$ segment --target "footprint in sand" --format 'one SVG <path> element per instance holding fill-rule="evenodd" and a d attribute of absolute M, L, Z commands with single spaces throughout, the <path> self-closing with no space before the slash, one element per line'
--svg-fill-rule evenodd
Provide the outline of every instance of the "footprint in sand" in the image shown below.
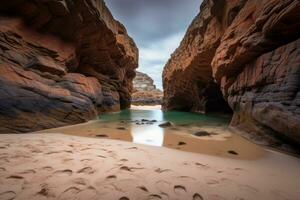
<path fill-rule="evenodd" d="M 128 167 L 126 166 L 121 166 L 123 167 L 120 167 L 120 169 L 126 171 L 131 171 L 129 172 L 133 171 Z"/>
<path fill-rule="evenodd" d="M 106 158 L 106 157 L 101 155 L 97 155 L 97 157 L 102 158 Z"/>
<path fill-rule="evenodd" d="M 8 177 L 6 178 L 8 179 L 24 179 L 24 177 L 17 175 L 12 175 Z"/>
<path fill-rule="evenodd" d="M 90 167 L 85 167 L 77 171 L 77 173 L 91 174 L 95 173 L 94 172 L 94 170 Z"/>
<path fill-rule="evenodd" d="M 53 173 L 60 176 L 71 176 L 73 172 L 72 170 L 67 169 L 65 170 L 58 170 Z"/>
<path fill-rule="evenodd" d="M 86 179 L 82 178 L 77 178 L 73 180 L 74 183 L 79 185 L 83 185 L 84 186 L 88 184 Z"/>
<path fill-rule="evenodd" d="M 184 195 L 187 191 L 185 187 L 180 185 L 175 185 L 174 188 L 174 193 L 178 195 Z"/>
<path fill-rule="evenodd" d="M 122 197 L 118 200 L 131 200 L 127 197 Z"/>
<path fill-rule="evenodd" d="M 195 181 L 198 179 L 188 176 L 179 176 L 175 177 L 175 178 L 187 181 Z"/>
<path fill-rule="evenodd" d="M 70 187 L 68 188 L 62 192 L 59 198 L 60 199 L 68 199 L 72 198 L 76 196 L 76 194 L 78 194 L 81 190 L 76 187 Z"/>
<path fill-rule="evenodd" d="M 49 166 L 44 166 L 46 167 L 42 167 L 42 169 L 48 171 L 52 171 L 53 169 L 53 168 Z"/>
<path fill-rule="evenodd" d="M 26 174 L 24 175 L 29 174 L 34 174 L 37 172 L 35 170 L 31 169 L 27 170 L 26 170 L 19 173 L 20 174 Z"/>
<path fill-rule="evenodd" d="M 96 137 L 103 138 L 108 138 L 110 136 L 103 134 L 97 134 Z"/>
<path fill-rule="evenodd" d="M 167 193 L 161 192 L 160 195 L 162 199 L 167 199 L 168 200 L 169 199 L 169 195 Z"/>
<path fill-rule="evenodd" d="M 45 185 L 42 185 L 42 187 L 40 191 L 35 194 L 38 195 L 44 196 L 48 198 L 53 197 L 54 197 L 56 196 L 50 193 L 50 189 L 49 189 L 47 184 L 43 184 Z"/>
<path fill-rule="evenodd" d="M 45 153 L 47 155 L 56 154 L 64 152 L 62 151 L 52 151 Z"/>
<path fill-rule="evenodd" d="M 230 150 L 226 152 L 229 152 L 227 153 L 234 155 L 238 155 L 238 153 L 232 150 Z"/>
<path fill-rule="evenodd" d="M 91 148 L 87 147 L 85 148 L 80 149 L 80 151 L 91 150 Z"/>
<path fill-rule="evenodd" d="M 68 162 L 73 160 L 75 159 L 70 158 L 66 158 L 61 161 L 66 162 Z"/>
<path fill-rule="evenodd" d="M 196 193 L 193 195 L 193 200 L 203 200 L 203 198 L 200 194 Z"/>
<path fill-rule="evenodd" d="M 137 150 L 139 148 L 135 147 L 131 147 L 126 149 L 133 150 Z"/>
<path fill-rule="evenodd" d="M 91 161 L 93 159 L 83 159 L 81 160 L 80 161 L 80 162 Z"/>
<path fill-rule="evenodd" d="M 3 200 L 12 200 L 16 197 L 16 193 L 12 191 L 8 191 L 0 193 L 0 199 Z"/>
<path fill-rule="evenodd" d="M 220 182 L 217 180 L 213 179 L 209 179 L 205 182 L 210 186 L 214 186 L 219 184 Z"/>
<path fill-rule="evenodd" d="M 163 198 L 159 195 L 155 194 L 150 194 L 152 195 L 149 195 L 147 199 L 150 200 L 159 200 Z"/>
<path fill-rule="evenodd" d="M 113 175 L 109 175 L 111 176 L 107 176 L 106 179 L 109 180 L 116 180 L 117 178 L 117 176 Z"/>
<path fill-rule="evenodd" d="M 196 161 L 195 165 L 201 167 L 205 168 L 209 168 L 208 165 L 197 162 Z"/>
<path fill-rule="evenodd" d="M 136 187 L 138 188 L 145 192 L 149 192 L 147 188 L 144 186 L 140 186 Z"/>

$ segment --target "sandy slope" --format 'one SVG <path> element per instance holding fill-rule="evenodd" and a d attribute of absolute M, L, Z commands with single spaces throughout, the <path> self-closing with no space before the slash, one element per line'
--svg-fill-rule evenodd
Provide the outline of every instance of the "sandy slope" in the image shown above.
<path fill-rule="evenodd" d="M 28 134 L 24 135 L 0 135 L 0 199 L 96 199 L 107 200 L 114 199 L 119 200 L 136 199 L 140 200 L 147 199 L 178 199 L 182 200 L 221 199 L 273 199 L 300 199 L 300 163 L 299 159 L 275 152 L 268 152 L 264 157 L 257 160 L 241 160 L 179 151 L 165 148 L 140 145 L 127 142 L 105 139 L 81 137 L 58 134 Z"/>

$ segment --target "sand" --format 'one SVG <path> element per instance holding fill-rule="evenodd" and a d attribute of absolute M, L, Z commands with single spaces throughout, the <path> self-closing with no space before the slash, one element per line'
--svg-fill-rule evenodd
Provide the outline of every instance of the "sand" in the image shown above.
<path fill-rule="evenodd" d="M 166 128 L 160 128 L 158 125 L 162 122 L 157 122 L 150 125 L 147 124 L 143 125 L 137 125 L 133 123 L 120 124 L 119 122 L 109 122 L 91 121 L 91 122 L 75 125 L 41 131 L 38 133 L 61 133 L 71 135 L 99 138 L 114 139 L 126 141 L 131 141 L 136 143 L 147 144 L 157 146 L 162 146 L 189 152 L 202 153 L 216 156 L 227 157 L 235 159 L 241 159 L 254 160 L 263 156 L 266 151 L 262 148 L 246 140 L 233 132 L 229 129 L 222 127 L 201 127 L 201 129 L 209 132 L 218 133 L 217 135 L 206 136 L 198 137 L 191 134 L 186 130 L 195 130 L 191 132 L 195 132 L 200 129 L 196 127 L 180 127 L 174 126 Z M 237 153 L 237 155 L 228 153 L 229 151 L 233 151 Z"/>
<path fill-rule="evenodd" d="M 131 105 L 131 107 L 129 108 L 136 110 L 154 110 L 161 109 L 162 106 L 160 105 L 155 105 L 143 106 L 139 106 Z"/>
<path fill-rule="evenodd" d="M 191 153 L 163 147 L 157 147 L 101 138 L 91 138 L 52 133 L 46 134 L 26 134 L 22 135 L 12 134 L 0 135 L 0 199 L 83 199 L 120 200 L 135 199 L 139 200 L 148 199 L 177 199 L 181 200 L 222 199 L 242 199 L 265 200 L 288 199 L 297 200 L 300 196 L 300 163 L 299 159 L 277 152 L 267 151 L 260 157 L 256 159 L 239 159 L 212 155 L 201 153 Z"/>

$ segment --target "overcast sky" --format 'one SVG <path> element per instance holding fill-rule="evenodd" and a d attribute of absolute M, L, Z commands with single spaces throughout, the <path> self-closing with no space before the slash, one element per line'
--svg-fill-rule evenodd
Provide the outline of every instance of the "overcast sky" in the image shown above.
<path fill-rule="evenodd" d="M 129 34 L 135 41 L 139 49 L 140 58 L 138 71 L 146 73 L 153 78 L 158 88 L 162 88 L 162 83 L 161 76 L 163 68 L 169 58 L 171 53 L 178 47 L 186 31 L 188 26 L 199 11 L 201 0 L 104 0 L 115 18 L 124 24 Z"/>

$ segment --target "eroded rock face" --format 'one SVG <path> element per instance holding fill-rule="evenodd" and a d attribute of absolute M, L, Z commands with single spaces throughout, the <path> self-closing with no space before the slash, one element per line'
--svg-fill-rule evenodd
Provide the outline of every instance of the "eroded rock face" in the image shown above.
<path fill-rule="evenodd" d="M 172 56 L 165 68 L 163 77 L 165 90 L 164 108 L 180 108 L 186 100 L 193 95 L 200 96 L 198 100 L 191 100 L 188 109 L 192 110 L 196 106 L 203 105 L 201 91 L 209 85 L 207 80 L 214 80 L 222 92 L 224 99 L 230 106 L 234 113 L 231 125 L 253 133 L 270 133 L 284 137 L 299 144 L 300 140 L 300 110 L 299 106 L 300 70 L 300 2 L 296 0 L 266 0 L 260 1 L 256 0 L 230 1 L 203 1 L 200 14 L 194 20 L 180 46 Z M 180 93 L 176 92 L 180 87 L 185 89 Z M 205 83 L 201 85 L 196 84 L 200 81 Z M 183 81 L 187 79 L 193 81 Z M 204 105 L 199 107 L 203 109 Z"/>
<path fill-rule="evenodd" d="M 135 75 L 135 69 L 138 64 L 138 50 L 132 39 L 128 36 L 123 25 L 115 21 L 102 0 L 58 0 L 36 1 L 11 0 L 1 3 L 0 8 L 1 13 L 0 22 L 0 132 L 26 132 L 83 122 L 96 117 L 101 111 L 110 111 L 128 107 L 130 103 L 130 97 L 132 89 L 132 80 Z"/>
<path fill-rule="evenodd" d="M 133 81 L 133 87 L 132 102 L 130 102 L 134 105 L 159 105 L 163 102 L 162 101 L 163 94 L 161 90 L 157 89 L 152 78 L 146 74 L 140 72 L 136 72 L 136 76 Z"/>
<path fill-rule="evenodd" d="M 188 111 L 207 112 L 217 110 L 222 110 L 226 111 L 230 110 L 224 100 L 220 91 L 218 83 L 215 82 L 212 76 L 211 62 L 215 53 L 216 49 L 220 43 L 220 39 L 223 33 L 222 24 L 217 16 L 219 7 L 223 7 L 223 4 L 217 4 L 213 1 L 205 1 L 201 7 L 202 12 L 194 19 L 180 45 L 172 55 L 164 69 L 163 75 L 164 97 L 163 107 L 168 110 L 172 109 Z"/>

